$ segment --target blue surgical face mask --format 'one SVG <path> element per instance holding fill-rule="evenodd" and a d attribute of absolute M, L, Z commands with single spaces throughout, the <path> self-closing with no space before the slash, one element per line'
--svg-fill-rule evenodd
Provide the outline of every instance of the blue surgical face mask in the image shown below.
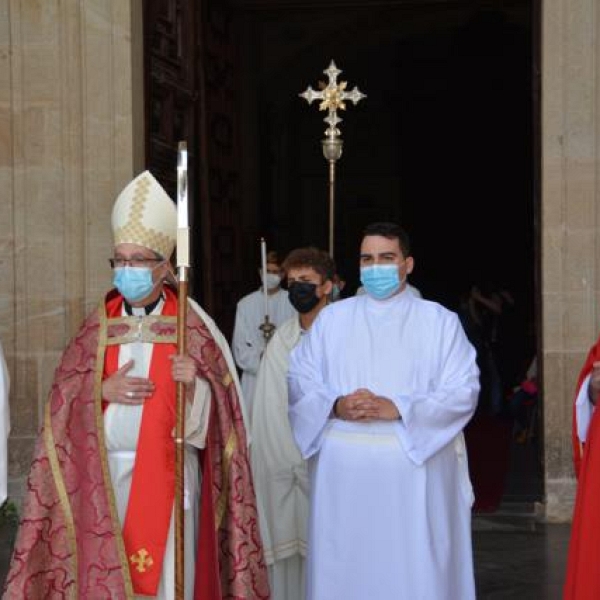
<path fill-rule="evenodd" d="M 147 297 L 151 294 L 155 286 L 152 276 L 153 269 L 145 267 L 134 267 L 127 266 L 123 267 L 114 268 L 113 283 L 120 293 L 130 302 L 135 302 Z"/>
<path fill-rule="evenodd" d="M 281 281 L 281 276 L 277 274 L 270 273 L 266 273 L 266 283 L 268 290 L 272 290 L 276 288 L 280 285 Z"/>
<path fill-rule="evenodd" d="M 374 298 L 380 300 L 387 299 L 396 293 L 400 288 L 402 282 L 399 275 L 398 264 L 393 264 L 379 265 L 375 265 L 360 267 L 360 275 L 361 281 L 367 293 Z"/>

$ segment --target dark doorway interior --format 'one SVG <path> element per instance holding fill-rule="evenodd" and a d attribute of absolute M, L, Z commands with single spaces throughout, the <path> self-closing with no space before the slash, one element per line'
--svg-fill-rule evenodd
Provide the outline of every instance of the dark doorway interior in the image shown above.
<path fill-rule="evenodd" d="M 199 88 L 189 93 L 197 118 L 189 120 L 197 136 L 197 152 L 202 163 L 203 147 L 210 147 L 211 117 L 219 117 L 219 103 L 201 103 L 212 87 L 229 78 L 227 99 L 240 108 L 232 128 L 238 164 L 233 168 L 231 154 L 227 155 L 228 171 L 237 177 L 228 206 L 232 217 L 212 228 L 219 200 L 209 173 L 205 199 L 198 189 L 198 201 L 211 207 L 197 211 L 196 227 L 206 238 L 195 252 L 196 271 L 210 270 L 195 291 L 201 302 L 204 296 L 223 331 L 230 336 L 236 300 L 256 287 L 260 235 L 282 254 L 297 246 L 312 245 L 327 248 L 327 164 L 321 153 L 324 114 L 298 97 L 298 93 L 326 78 L 322 72 L 333 58 L 350 88 L 357 85 L 368 97 L 342 114 L 343 156 L 337 164 L 335 258 L 352 294 L 358 285 L 357 254 L 361 229 L 372 220 L 396 220 L 411 233 L 416 267 L 410 281 L 428 298 L 458 310 L 460 297 L 476 283 L 482 290 L 507 289 L 513 297 L 510 356 L 521 378 L 535 353 L 536 335 L 535 130 L 536 103 L 534 57 L 536 18 L 530 0 L 503 2 L 436 2 L 312 0 L 234 0 L 230 3 L 216 2 L 190 3 L 199 25 L 187 60 L 218 66 L 199 77 Z M 536 500 L 542 496 L 539 434 L 534 428 L 525 451 L 530 460 L 514 460 L 506 486 L 512 500 Z M 205 49 L 207 24 L 218 24 L 211 35 L 227 48 L 228 61 L 221 61 Z M 226 238 L 228 269 L 223 271 L 219 252 Z"/>
<path fill-rule="evenodd" d="M 476 9 L 451 3 L 371 9 L 366 6 L 342 11 L 257 11 L 248 16 L 254 32 L 253 44 L 243 51 L 253 52 L 259 121 L 260 223 L 277 246 L 285 248 L 308 243 L 327 246 L 327 167 L 320 150 L 325 115 L 298 97 L 298 92 L 327 78 L 321 74 L 332 58 L 343 72 L 339 78 L 367 93 L 367 99 L 341 113 L 344 153 L 337 166 L 336 258 L 355 288 L 358 283 L 356 264 L 357 245 L 362 226 L 373 219 L 399 219 L 411 233 L 417 265 L 412 281 L 429 297 L 450 305 L 471 282 L 491 282 L 511 288 L 527 304 L 532 305 L 534 244 L 533 231 L 531 29 L 529 2 L 520 2 L 504 10 Z"/>
<path fill-rule="evenodd" d="M 342 112 L 343 157 L 337 162 L 335 258 L 352 291 L 358 286 L 357 252 L 361 229 L 372 220 L 396 220 L 410 231 L 417 268 L 410 280 L 427 297 L 455 310 L 474 284 L 486 297 L 501 289 L 509 292 L 515 304 L 505 303 L 498 324 L 496 351 L 506 396 L 521 381 L 536 351 L 535 303 L 534 98 L 534 16 L 531 2 L 491 3 L 345 3 L 343 10 L 329 2 L 300 9 L 267 7 L 268 3 L 238 2 L 248 9 L 239 16 L 250 32 L 242 53 L 255 85 L 252 102 L 258 118 L 259 224 L 273 245 L 284 252 L 293 247 L 310 244 L 327 248 L 328 168 L 321 151 L 325 115 L 297 96 L 309 83 L 314 89 L 332 58 L 343 72 L 338 79 L 359 87 L 368 98 Z M 539 437 L 535 428 L 535 410 L 530 413 L 531 429 L 515 443 L 511 418 L 475 419 L 467 433 L 480 510 L 497 510 L 504 491 L 513 500 L 538 500 L 542 493 Z"/>

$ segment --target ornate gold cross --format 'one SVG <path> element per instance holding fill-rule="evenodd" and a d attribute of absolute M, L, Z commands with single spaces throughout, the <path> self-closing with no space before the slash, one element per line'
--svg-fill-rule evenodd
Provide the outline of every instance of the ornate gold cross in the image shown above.
<path fill-rule="evenodd" d="M 342 71 L 338 69 L 332 59 L 328 68 L 323 71 L 329 78 L 328 83 L 320 81 L 319 85 L 320 91 L 313 90 L 309 85 L 305 92 L 298 94 L 310 104 L 317 99 L 321 100 L 319 107 L 320 111 L 328 110 L 328 115 L 324 120 L 328 125 L 322 144 L 323 154 L 329 165 L 329 254 L 333 258 L 334 254 L 335 210 L 335 163 L 342 155 L 342 141 L 340 137 L 341 133 L 337 126 L 342 120 L 337 114 L 337 110 L 346 110 L 345 100 L 350 100 L 355 105 L 366 96 L 355 86 L 350 92 L 346 91 L 347 82 L 343 81 L 338 82 L 337 77 Z"/>
<path fill-rule="evenodd" d="M 134 565 L 138 572 L 143 573 L 147 571 L 153 564 L 154 562 L 152 558 L 149 554 L 146 549 L 142 548 L 137 553 L 130 555 L 130 562 Z"/>
<path fill-rule="evenodd" d="M 346 110 L 345 100 L 351 100 L 355 106 L 362 99 L 366 97 L 356 86 L 349 92 L 346 91 L 347 83 L 346 81 L 337 82 L 337 76 L 343 72 L 337 68 L 332 59 L 328 68 L 322 72 L 328 76 L 328 84 L 320 80 L 318 84 L 320 91 L 313 90 L 311 86 L 307 87 L 306 91 L 299 95 L 307 100 L 310 105 L 316 99 L 322 100 L 319 106 L 320 111 L 328 110 L 328 115 L 324 120 L 329 126 L 325 133 L 329 138 L 339 136 L 340 132 L 336 125 L 343 120 L 337 116 L 337 110 Z"/>

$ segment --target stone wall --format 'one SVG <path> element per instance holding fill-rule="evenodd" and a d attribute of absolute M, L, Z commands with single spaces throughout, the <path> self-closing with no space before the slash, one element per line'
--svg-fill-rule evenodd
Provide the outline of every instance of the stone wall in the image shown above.
<path fill-rule="evenodd" d="M 110 212 L 115 195 L 133 175 L 133 128 L 135 108 L 132 91 L 132 2 L 139 7 L 134 0 L 0 0 L 0 262 L 0 334 L 13 382 L 10 401 L 12 430 L 9 446 L 9 495 L 19 497 L 23 478 L 28 470 L 35 436 L 41 421 L 41 413 L 60 354 L 86 314 L 107 288 L 110 276 L 107 260 L 111 253 Z"/>
<path fill-rule="evenodd" d="M 544 426 L 546 497 L 546 514 L 549 520 L 566 520 L 570 518 L 575 487 L 572 465 L 571 438 L 571 417 L 573 394 L 577 376 L 589 348 L 599 332 L 598 307 L 600 278 L 599 191 L 598 184 L 600 148 L 599 127 L 600 106 L 598 97 L 600 48 L 598 44 L 600 29 L 596 0 L 546 0 L 542 4 L 542 264 Z"/>

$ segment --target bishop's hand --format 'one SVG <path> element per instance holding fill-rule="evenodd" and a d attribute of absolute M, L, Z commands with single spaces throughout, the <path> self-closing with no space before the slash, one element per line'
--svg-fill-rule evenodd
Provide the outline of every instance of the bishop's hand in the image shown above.
<path fill-rule="evenodd" d="M 126 375 L 134 365 L 132 358 L 114 373 L 102 382 L 102 398 L 109 402 L 130 405 L 136 405 L 141 404 L 154 393 L 154 383 L 147 378 L 133 377 Z"/>
<path fill-rule="evenodd" d="M 189 355 L 172 355 L 169 357 L 172 362 L 172 376 L 174 381 L 186 384 L 186 394 L 188 402 L 192 402 L 194 394 L 197 369 L 195 361 Z"/>

